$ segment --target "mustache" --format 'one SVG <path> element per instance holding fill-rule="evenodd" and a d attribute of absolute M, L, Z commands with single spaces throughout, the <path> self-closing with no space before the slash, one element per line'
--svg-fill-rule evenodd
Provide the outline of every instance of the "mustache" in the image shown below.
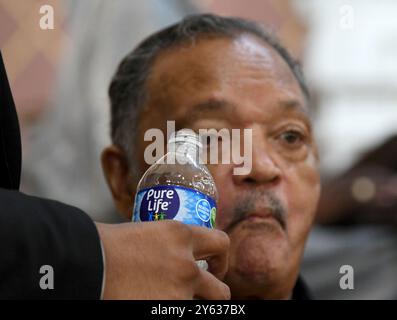
<path fill-rule="evenodd" d="M 227 232 L 234 228 L 237 224 L 246 218 L 248 214 L 253 212 L 257 210 L 266 209 L 279 223 L 284 230 L 286 229 L 287 219 L 287 212 L 283 204 L 279 198 L 271 191 L 267 190 L 251 190 L 246 193 L 239 199 L 238 203 L 234 209 L 232 215 L 233 216 L 232 220 L 225 230 Z"/>

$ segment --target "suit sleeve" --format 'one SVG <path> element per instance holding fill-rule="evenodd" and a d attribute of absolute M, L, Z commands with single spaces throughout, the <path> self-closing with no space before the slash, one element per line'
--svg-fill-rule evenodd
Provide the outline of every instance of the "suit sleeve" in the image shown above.
<path fill-rule="evenodd" d="M 0 189 L 0 299 L 100 299 L 104 267 L 100 240 L 95 224 L 85 213 L 78 209 L 55 201 L 47 200 L 25 195 L 17 191 Z M 41 289 L 40 282 L 43 276 L 50 276 L 48 272 L 40 273 L 40 268 L 45 265 L 51 266 L 53 271 L 53 289 Z"/>

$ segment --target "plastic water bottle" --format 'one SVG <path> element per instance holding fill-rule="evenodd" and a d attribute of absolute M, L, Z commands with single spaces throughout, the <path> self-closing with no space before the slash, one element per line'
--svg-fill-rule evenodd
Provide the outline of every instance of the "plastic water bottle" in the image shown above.
<path fill-rule="evenodd" d="M 133 222 L 150 221 L 158 221 L 168 219 L 173 219 L 188 224 L 214 228 L 217 208 L 216 203 L 218 196 L 215 181 L 205 165 L 200 163 L 202 144 L 198 135 L 189 129 L 181 129 L 168 142 L 168 152 L 148 169 L 144 174 L 138 184 L 133 214 Z M 198 261 L 198 266 L 207 269 L 206 261 Z"/>

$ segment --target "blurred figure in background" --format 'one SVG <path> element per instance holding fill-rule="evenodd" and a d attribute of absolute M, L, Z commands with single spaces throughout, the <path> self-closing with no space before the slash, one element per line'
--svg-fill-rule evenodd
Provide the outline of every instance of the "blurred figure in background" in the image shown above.
<path fill-rule="evenodd" d="M 397 299 L 396 273 L 397 267 L 397 209 L 397 139 L 395 135 L 379 146 L 365 154 L 355 165 L 338 176 L 331 179 L 325 183 L 319 205 L 317 219 L 322 226 L 315 229 L 309 242 L 304 267 L 304 273 L 316 292 L 317 297 L 328 299 L 333 298 L 348 299 Z M 339 278 L 343 275 L 336 273 L 342 265 L 349 265 L 353 267 L 354 273 L 354 290 L 338 290 Z"/>
<path fill-rule="evenodd" d="M 365 154 L 352 168 L 328 182 L 321 200 L 318 212 L 317 219 L 320 224 L 334 225 L 369 224 L 367 223 L 378 224 L 397 225 L 397 136 L 393 136 L 379 146 Z"/>

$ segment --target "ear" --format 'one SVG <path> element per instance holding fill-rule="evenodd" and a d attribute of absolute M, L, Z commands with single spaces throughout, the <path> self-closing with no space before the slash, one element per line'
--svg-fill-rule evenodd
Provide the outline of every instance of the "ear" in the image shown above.
<path fill-rule="evenodd" d="M 111 145 L 103 150 L 101 157 L 102 168 L 108 185 L 111 191 L 115 205 L 119 213 L 127 219 L 131 220 L 132 213 L 136 188 L 135 182 L 131 175 L 126 154 L 125 152 L 115 145 Z"/>

